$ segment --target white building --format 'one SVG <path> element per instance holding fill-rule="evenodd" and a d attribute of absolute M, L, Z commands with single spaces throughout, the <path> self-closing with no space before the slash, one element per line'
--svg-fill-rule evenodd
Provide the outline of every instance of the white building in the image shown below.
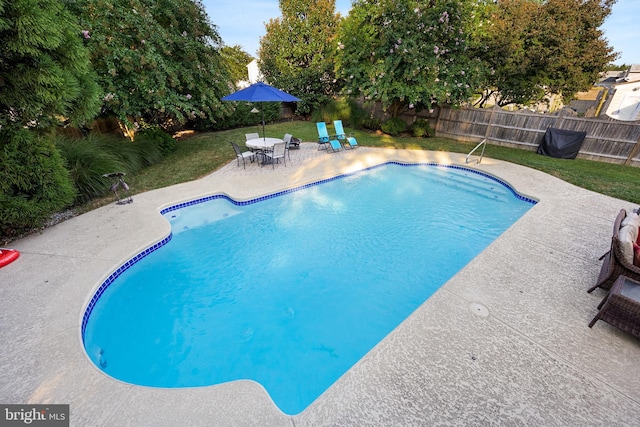
<path fill-rule="evenodd" d="M 261 72 L 258 65 L 257 59 L 253 59 L 247 66 L 248 71 L 249 83 L 252 84 L 256 83 L 260 81 L 264 81 L 264 77 Z"/>
<path fill-rule="evenodd" d="M 606 113 L 609 117 L 619 120 L 626 121 L 633 121 L 640 120 L 640 81 L 633 82 L 615 84 L 615 92 L 609 103 Z"/>
<path fill-rule="evenodd" d="M 264 78 L 259 69 L 257 59 L 253 59 L 247 66 L 248 74 L 248 81 L 244 81 L 242 80 L 237 82 L 236 85 L 240 90 L 260 81 L 264 81 Z"/>

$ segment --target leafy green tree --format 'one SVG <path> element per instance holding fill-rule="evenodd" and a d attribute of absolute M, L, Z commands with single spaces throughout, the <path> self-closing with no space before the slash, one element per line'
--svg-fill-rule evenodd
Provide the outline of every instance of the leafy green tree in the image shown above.
<path fill-rule="evenodd" d="M 233 86 L 219 51 L 221 41 L 217 32 L 210 22 L 200 1 L 184 0 L 65 0 L 79 17 L 84 32 L 85 42 L 91 53 L 91 58 L 104 94 L 103 114 L 117 116 L 128 128 L 140 120 L 150 124 L 158 124 L 164 127 L 178 126 L 195 117 L 212 121 L 223 117 L 228 108 L 220 100 Z"/>
<path fill-rule="evenodd" d="M 509 0 L 501 1 L 493 7 L 490 19 L 487 23 L 487 32 L 483 34 L 484 42 L 482 49 L 482 58 L 491 69 L 483 88 L 483 93 L 477 104 L 482 108 L 489 99 L 494 99 L 496 104 L 500 106 L 511 104 L 527 105 L 533 102 L 542 100 L 545 95 L 545 85 L 542 64 L 535 63 L 531 56 L 530 45 L 539 43 L 529 40 L 533 21 L 532 17 L 539 13 L 541 2 L 534 0 Z"/>
<path fill-rule="evenodd" d="M 237 83 L 239 81 L 248 81 L 248 71 L 247 66 L 254 58 L 243 50 L 240 45 L 235 45 L 233 46 L 226 46 L 222 47 L 221 52 L 222 59 L 229 72 L 233 82 Z"/>
<path fill-rule="evenodd" d="M 617 64 L 612 63 L 608 65 L 607 64 L 606 71 L 623 71 L 629 69 L 630 66 L 626 64 L 619 65 Z"/>
<path fill-rule="evenodd" d="M 90 67 L 89 54 L 82 41 L 82 33 L 76 19 L 58 0 L 42 0 L 35 3 L 29 0 L 0 0 L 0 78 L 0 128 L 12 125 L 44 128 L 63 119 L 78 123 L 91 119 L 97 114 L 99 107 L 98 87 Z"/>
<path fill-rule="evenodd" d="M 88 52 L 82 44 L 82 31 L 73 15 L 57 0 L 0 0 L 0 219 L 0 239 L 5 240 L 43 223 L 51 214 L 71 204 L 74 200 L 75 190 L 60 154 L 47 131 L 64 120 L 79 124 L 93 118 L 99 109 L 98 87 L 91 71 Z"/>
<path fill-rule="evenodd" d="M 547 73 L 549 77 L 549 92 L 557 94 L 561 94 L 568 103 L 578 91 L 588 90 L 597 80 L 601 72 L 605 70 L 607 65 L 616 59 L 617 55 L 608 44 L 603 32 L 600 28 L 611 11 L 612 6 L 616 0 L 547 0 L 543 6 L 544 14 L 542 22 L 538 23 L 536 36 L 545 34 L 548 41 L 544 47 L 537 52 L 537 60 L 546 61 L 548 66 Z M 551 31 L 544 31 L 544 29 L 554 29 Z"/>
<path fill-rule="evenodd" d="M 336 91 L 336 81 L 334 69 L 334 57 L 336 49 L 336 34 L 340 16 L 335 11 L 335 0 L 279 0 L 282 18 L 271 19 L 266 25 L 266 35 L 261 38 L 259 52 L 261 71 L 268 83 L 300 98 L 302 101 L 297 103 L 297 113 L 306 114 L 318 107 L 333 96 Z"/>
<path fill-rule="evenodd" d="M 479 15 L 476 1 L 434 0 L 428 2 L 413 0 L 355 0 L 348 16 L 343 23 L 339 34 L 337 67 L 350 95 L 360 95 L 369 100 L 379 100 L 392 116 L 396 116 L 408 108 L 429 108 L 435 104 L 460 105 L 469 99 L 484 78 L 483 64 L 474 56 L 472 46 L 473 36 Z"/>
<path fill-rule="evenodd" d="M 529 104 L 542 101 L 549 94 L 560 94 L 568 102 L 577 91 L 586 90 L 597 80 L 598 76 L 616 56 L 604 37 L 600 28 L 616 0 L 548 0 L 544 2 L 537 0 L 500 0 L 493 8 L 491 19 L 483 36 L 484 48 L 483 59 L 492 71 L 487 78 L 480 106 L 493 96 L 499 106 L 511 104 Z"/>

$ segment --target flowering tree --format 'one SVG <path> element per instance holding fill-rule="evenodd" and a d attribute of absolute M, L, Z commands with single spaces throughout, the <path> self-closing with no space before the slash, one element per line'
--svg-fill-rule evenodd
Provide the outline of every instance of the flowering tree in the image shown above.
<path fill-rule="evenodd" d="M 219 53 L 220 37 L 210 22 L 200 1 L 176 0 L 66 0 L 81 20 L 85 45 L 89 48 L 93 65 L 98 74 L 104 97 L 103 114 L 117 116 L 125 126 L 130 126 L 141 120 L 166 127 L 181 125 L 191 118 L 199 118 L 214 121 L 222 117 L 229 107 L 220 102 L 220 98 L 230 92 L 233 86 Z"/>
<path fill-rule="evenodd" d="M 427 3 L 419 0 L 355 0 L 349 15 L 343 23 L 339 34 L 337 67 L 349 93 L 353 95 L 363 95 L 365 99 L 378 100 L 395 117 L 407 108 L 428 108 L 436 104 L 459 105 L 468 100 L 475 91 L 484 77 L 484 68 L 482 62 L 476 58 L 471 47 L 472 34 L 479 18 L 476 1 L 434 0 Z"/>
<path fill-rule="evenodd" d="M 280 0 L 282 18 L 272 19 L 266 24 L 266 35 L 261 38 L 259 53 L 261 71 L 267 82 L 301 99 L 297 104 L 297 112 L 305 114 L 323 103 L 335 93 L 336 83 L 334 69 L 335 39 L 339 18 L 335 11 L 335 0 Z"/>

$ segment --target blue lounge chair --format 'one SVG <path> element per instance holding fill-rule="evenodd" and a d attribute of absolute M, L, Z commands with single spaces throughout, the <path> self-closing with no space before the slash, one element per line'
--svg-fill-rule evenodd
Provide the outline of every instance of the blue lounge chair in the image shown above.
<path fill-rule="evenodd" d="M 329 141 L 330 140 L 327 128 L 325 122 L 318 122 L 316 123 L 318 134 L 318 150 L 322 147 L 326 148 Z"/>
<path fill-rule="evenodd" d="M 347 136 L 347 141 L 351 149 L 359 147 L 358 146 L 357 139 L 356 141 L 355 137 L 349 136 L 348 138 Z"/>
<path fill-rule="evenodd" d="M 345 133 L 343 129 L 342 122 L 341 120 L 336 120 L 333 122 L 336 135 L 335 133 L 334 137 L 341 141 L 346 139 L 346 137 Z"/>
<path fill-rule="evenodd" d="M 331 139 L 330 141 L 329 139 L 327 150 L 331 149 L 331 152 L 336 152 L 342 150 L 343 148 L 339 140 L 335 139 Z"/>
<path fill-rule="evenodd" d="M 335 137 L 346 146 L 349 146 L 350 148 L 354 148 L 358 147 L 357 140 L 352 136 L 346 136 L 343 127 L 341 120 L 336 120 L 333 122 L 336 133 Z"/>

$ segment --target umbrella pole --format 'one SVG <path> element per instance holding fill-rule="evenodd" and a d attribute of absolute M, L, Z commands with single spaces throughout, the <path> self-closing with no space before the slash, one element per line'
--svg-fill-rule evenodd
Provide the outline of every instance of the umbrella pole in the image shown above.
<path fill-rule="evenodd" d="M 263 141 L 265 141 L 266 140 L 265 129 L 264 109 L 264 108 L 261 109 L 262 113 L 262 118 L 263 136 Z"/>

